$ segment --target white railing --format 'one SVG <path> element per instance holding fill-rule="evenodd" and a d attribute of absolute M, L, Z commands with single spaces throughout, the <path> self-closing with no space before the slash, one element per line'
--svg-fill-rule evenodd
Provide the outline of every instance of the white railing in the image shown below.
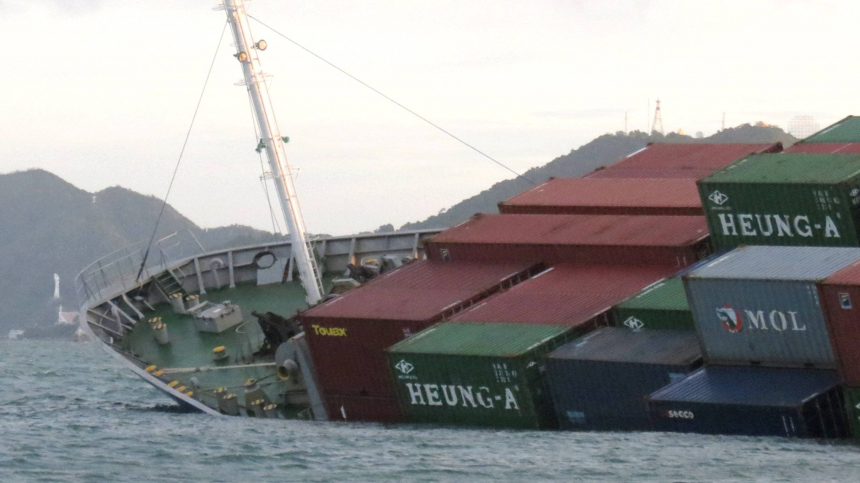
<path fill-rule="evenodd" d="M 206 252 L 190 231 L 184 230 L 159 239 L 150 251 L 145 268 L 141 271 L 147 241 L 139 242 L 111 253 L 91 264 L 78 275 L 75 281 L 80 307 L 89 308 L 102 304 L 107 300 L 139 287 L 164 270 L 178 271 L 196 258 L 221 257 L 230 252 L 237 253 L 248 250 L 268 250 L 291 245 L 290 239 L 278 240 L 271 243 L 230 248 Z M 346 264 L 346 258 L 359 257 L 366 253 L 385 253 L 390 249 L 410 252 L 419 249 L 419 239 L 430 236 L 441 231 L 436 228 L 402 232 L 376 233 L 338 237 L 315 237 L 310 240 L 319 256 L 330 262 L 336 257 L 343 258 L 341 271 Z M 362 241 L 385 240 L 389 242 L 394 239 L 400 239 L 399 248 L 392 248 L 388 242 L 371 248 L 361 247 Z M 330 263 L 326 263 L 321 269 L 331 269 Z M 194 274 L 178 273 L 183 278 Z"/>
<path fill-rule="evenodd" d="M 206 252 L 191 231 L 183 230 L 160 239 L 154 243 L 146 259 L 146 264 L 142 267 L 148 241 L 144 240 L 115 251 L 97 260 L 82 270 L 75 279 L 76 292 L 81 306 L 92 307 L 94 302 L 101 302 L 106 299 L 139 287 L 153 275 L 168 268 L 173 268 L 188 259 Z"/>

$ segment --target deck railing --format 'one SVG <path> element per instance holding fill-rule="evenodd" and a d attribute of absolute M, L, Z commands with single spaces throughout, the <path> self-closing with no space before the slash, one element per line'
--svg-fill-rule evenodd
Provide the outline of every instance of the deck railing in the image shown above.
<path fill-rule="evenodd" d="M 90 307 L 95 302 L 101 302 L 110 297 L 132 290 L 148 280 L 151 276 L 169 268 L 175 268 L 188 260 L 205 252 L 204 248 L 189 230 L 181 230 L 155 241 L 147 257 L 146 253 L 147 241 L 143 240 L 110 253 L 89 265 L 78 274 L 75 280 L 76 293 L 81 307 Z M 146 255 L 146 262 L 141 271 L 144 259 Z"/>
<path fill-rule="evenodd" d="M 74 282 L 80 306 L 85 309 L 97 306 L 112 298 L 139 287 L 164 270 L 177 270 L 184 267 L 197 258 L 219 257 L 228 253 L 259 249 L 269 250 L 278 247 L 291 245 L 289 239 L 265 244 L 231 248 L 207 252 L 190 231 L 182 230 L 162 238 L 155 242 L 147 257 L 145 267 L 141 270 L 147 244 L 147 240 L 141 241 L 111 253 L 92 263 L 79 273 Z M 338 237 L 315 237 L 310 240 L 319 251 L 318 255 L 325 257 L 344 257 L 361 254 L 360 243 L 376 240 L 387 241 L 382 246 L 388 246 L 393 239 L 400 239 L 402 245 L 405 240 L 414 240 L 414 248 L 418 249 L 418 240 L 442 231 L 430 229 L 403 232 L 378 233 Z M 384 248 L 372 249 L 373 252 L 386 252 Z M 334 245 L 341 247 L 332 251 Z M 412 247 L 411 242 L 404 245 Z M 326 269 L 331 267 L 320 267 Z"/>

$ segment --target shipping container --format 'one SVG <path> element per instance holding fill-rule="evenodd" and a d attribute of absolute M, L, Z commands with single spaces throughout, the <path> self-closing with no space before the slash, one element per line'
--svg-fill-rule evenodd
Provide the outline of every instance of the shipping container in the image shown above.
<path fill-rule="evenodd" d="M 583 177 L 585 179 L 605 179 L 614 178 L 637 179 L 682 179 L 697 180 L 705 178 L 711 175 L 716 170 L 712 169 L 674 168 L 655 168 L 649 169 L 621 168 L 615 168 L 611 169 L 606 168 L 599 169 Z"/>
<path fill-rule="evenodd" d="M 657 280 L 673 275 L 677 270 L 673 267 L 651 265 L 635 266 L 611 265 L 557 265 L 527 281 L 487 299 L 452 318 L 452 321 L 487 322 L 501 322 L 557 325 L 577 328 L 581 334 L 598 326 L 612 325 L 611 310 L 613 305 L 635 293 Z"/>
<path fill-rule="evenodd" d="M 505 428 L 537 429 L 557 427 L 549 393 L 546 384 L 544 355 L 573 338 L 575 333 L 569 327 L 496 323 L 440 323 L 388 349 L 389 366 L 396 384 L 398 399 L 407 421 L 412 422 Z"/>
<path fill-rule="evenodd" d="M 649 429 L 650 423 L 644 398 L 655 391 L 681 379 L 701 365 L 701 353 L 695 334 L 688 331 L 650 331 L 633 332 L 622 328 L 611 327 L 601 329 L 560 347 L 547 357 L 547 375 L 555 409 L 562 429 L 639 430 Z"/>
<path fill-rule="evenodd" d="M 632 330 L 657 330 L 661 329 L 678 330 L 695 330 L 695 325 L 686 295 L 682 279 L 675 277 L 658 281 L 615 306 L 614 311 L 615 319 L 619 325 Z"/>
<path fill-rule="evenodd" d="M 323 395 L 394 397 L 384 349 L 444 319 L 505 288 L 510 287 L 536 273 L 540 266 L 530 262 L 482 263 L 417 261 L 369 281 L 364 285 L 299 314 L 306 335 Z"/>
<path fill-rule="evenodd" d="M 715 248 L 722 249 L 743 245 L 833 246 L 860 246 L 858 235 L 860 213 L 860 154 L 764 154 L 745 158 L 699 182 L 700 194 Z"/>
<path fill-rule="evenodd" d="M 703 212 L 695 180 L 686 179 L 558 178 L 554 178 L 499 204 L 499 212 L 505 214 L 571 214 L 701 216 Z"/>
<path fill-rule="evenodd" d="M 403 422 L 403 415 L 397 400 L 392 397 L 385 398 L 375 397 L 329 395 L 325 399 L 326 410 L 330 421 L 359 422 L 367 422 L 396 423 Z"/>
<path fill-rule="evenodd" d="M 830 143 L 800 142 L 795 144 L 790 148 L 784 151 L 786 153 L 834 154 L 847 154 L 860 153 L 860 142 L 856 143 Z"/>
<path fill-rule="evenodd" d="M 836 363 L 816 286 L 817 282 L 860 259 L 860 249 L 850 248 L 753 246 L 739 248 L 702 265 L 683 276 L 688 299 L 694 318 L 706 361 L 710 364 L 756 364 L 836 368 Z"/>
<path fill-rule="evenodd" d="M 838 122 L 819 131 L 803 140 L 804 143 L 849 143 L 860 142 L 860 117 L 852 116 L 848 116 Z"/>
<path fill-rule="evenodd" d="M 849 425 L 850 433 L 853 438 L 860 438 L 860 388 L 845 386 L 843 388 L 845 400 L 845 408 Z"/>
<path fill-rule="evenodd" d="M 501 214 L 497 215 L 476 215 L 468 221 L 434 236 L 424 244 L 428 258 L 435 260 L 469 260 L 484 261 L 507 260 L 540 260 L 547 264 L 578 262 L 640 264 L 672 264 L 681 268 L 707 256 L 710 252 L 707 229 L 704 218 L 691 216 L 569 215 L 535 215 Z"/>
<path fill-rule="evenodd" d="M 757 153 L 779 152 L 783 149 L 781 143 L 765 144 L 710 144 L 702 143 L 680 144 L 660 144 L 654 143 L 605 168 L 596 171 L 586 176 L 602 178 L 612 177 L 631 178 L 677 178 L 702 179 L 714 171 L 727 166 L 741 158 Z"/>
<path fill-rule="evenodd" d="M 860 387 L 860 307 L 856 304 L 860 304 L 860 262 L 855 262 L 845 268 L 836 272 L 828 277 L 819 285 L 820 297 L 823 307 L 831 341 L 840 374 L 847 385 L 856 387 Z"/>
<path fill-rule="evenodd" d="M 654 428 L 661 431 L 691 432 L 709 434 L 730 434 L 756 436 L 779 436 L 809 438 L 840 439 L 846 437 L 848 432 L 839 377 L 835 371 L 754 367 L 729 367 L 713 366 L 698 370 L 682 380 L 659 390 L 646 399 Z"/>

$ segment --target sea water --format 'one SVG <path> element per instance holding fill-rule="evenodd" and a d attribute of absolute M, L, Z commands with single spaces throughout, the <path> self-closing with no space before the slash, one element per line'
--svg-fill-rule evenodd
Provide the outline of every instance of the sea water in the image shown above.
<path fill-rule="evenodd" d="M 403 425 L 322 423 L 219 417 L 180 412 L 170 400 L 126 370 L 94 344 L 42 341 L 0 341 L 0 482 L 226 482 L 481 481 L 742 482 L 778 482 L 782 481 L 843 482 L 860 481 L 860 445 L 774 438 L 724 437 L 659 433 L 587 433 L 453 429 Z"/>

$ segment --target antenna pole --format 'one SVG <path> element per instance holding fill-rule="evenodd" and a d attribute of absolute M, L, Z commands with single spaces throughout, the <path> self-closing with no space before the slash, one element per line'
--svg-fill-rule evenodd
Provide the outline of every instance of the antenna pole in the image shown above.
<path fill-rule="evenodd" d="M 652 124 L 652 131 L 660 133 L 661 135 L 664 134 L 660 104 L 660 100 L 658 98 L 656 101 L 656 107 L 655 111 L 654 120 Z"/>
<path fill-rule="evenodd" d="M 251 97 L 261 137 L 257 150 L 265 150 L 291 240 L 291 250 L 296 261 L 301 282 L 307 294 L 307 301 L 311 306 L 322 300 L 323 290 L 319 271 L 307 240 L 304 223 L 290 169 L 284 149 L 284 142 L 277 125 L 270 99 L 267 84 L 263 74 L 258 55 L 266 47 L 264 41 L 255 42 L 252 36 L 245 7 L 244 0 L 225 0 L 224 5 L 234 38 L 237 51 L 236 57 L 241 65 L 246 85 Z"/>

